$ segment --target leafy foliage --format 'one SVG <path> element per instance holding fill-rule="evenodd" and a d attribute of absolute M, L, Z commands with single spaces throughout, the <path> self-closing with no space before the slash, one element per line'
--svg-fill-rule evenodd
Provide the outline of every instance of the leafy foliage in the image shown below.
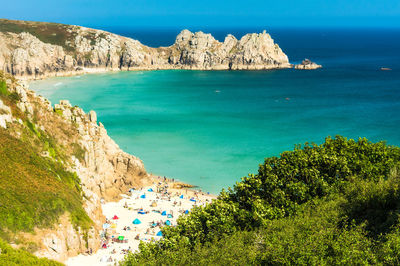
<path fill-rule="evenodd" d="M 0 265 L 7 265 L 11 266 L 16 265 L 21 265 L 54 266 L 62 265 L 63 264 L 44 258 L 38 258 L 26 251 L 21 249 L 14 249 L 4 241 L 0 239 L 0 251 L 1 249 L 0 258 Z"/>
<path fill-rule="evenodd" d="M 228 191 L 222 191 L 218 199 L 206 207 L 195 208 L 190 214 L 179 218 L 177 227 L 167 227 L 163 229 L 164 239 L 157 243 L 140 245 L 140 253 L 128 255 L 123 265 L 138 265 L 149 261 L 155 264 L 195 264 L 197 260 L 209 264 L 225 264 L 230 259 L 230 264 L 319 264 L 323 265 L 340 264 L 374 264 L 378 263 L 397 264 L 400 250 L 396 245 L 400 239 L 399 209 L 400 205 L 399 187 L 400 183 L 399 169 L 400 151 L 398 147 L 387 146 L 384 142 L 372 143 L 365 139 L 354 141 L 338 136 L 334 138 L 328 138 L 322 145 L 306 144 L 302 147 L 297 145 L 295 150 L 282 153 L 280 157 L 267 158 L 259 168 L 258 173 L 244 178 Z M 230 246 L 232 240 L 238 248 L 233 252 Z M 220 254 L 226 254 L 227 261 Z"/>

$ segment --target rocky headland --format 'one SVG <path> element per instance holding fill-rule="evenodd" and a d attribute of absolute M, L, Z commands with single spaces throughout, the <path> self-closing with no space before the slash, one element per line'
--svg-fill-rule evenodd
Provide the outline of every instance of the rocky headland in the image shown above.
<path fill-rule="evenodd" d="M 15 247 L 24 247 L 24 243 L 34 243 L 35 247 L 34 254 L 41 257 L 45 257 L 61 261 L 90 249 L 95 252 L 99 246 L 99 231 L 104 220 L 101 208 L 101 201 L 114 201 L 120 199 L 120 194 L 127 192 L 130 187 L 140 187 L 149 183 L 151 179 L 147 173 L 141 160 L 134 156 L 123 152 L 119 147 L 108 135 L 103 125 L 97 121 L 96 113 L 92 111 L 86 113 L 80 108 L 72 105 L 66 100 L 52 106 L 48 100 L 29 90 L 25 81 L 18 80 L 8 75 L 3 75 L 0 70 L 0 84 L 2 88 L 0 92 L 0 129 L 1 137 L 11 138 L 21 142 L 26 147 L 34 150 L 36 154 L 43 158 L 43 164 L 60 165 L 64 170 L 75 174 L 79 179 L 76 185 L 82 196 L 82 206 L 93 223 L 85 230 L 74 224 L 68 212 L 61 215 L 53 226 L 49 227 L 37 226 L 33 232 L 19 232 L 10 237 L 11 242 L 20 243 Z M 6 182 L 11 182 L 14 174 L 24 178 L 23 173 L 16 170 L 10 169 L 8 173 L 0 169 L 0 177 Z M 57 179 L 62 179 L 46 165 L 40 165 L 36 162 L 34 166 L 40 168 L 45 167 L 55 179 L 46 182 L 57 184 Z M 37 184 L 44 181 L 36 179 L 32 186 L 30 193 L 36 193 L 34 189 Z M 12 150 L 2 150 L 4 156 L 11 156 Z M 27 165 L 32 160 L 28 156 Z"/>
<path fill-rule="evenodd" d="M 232 35 L 227 35 L 223 43 L 217 40 L 211 35 L 200 32 L 193 33 L 185 29 L 177 36 L 174 44 L 168 47 L 151 48 L 142 44 L 138 41 L 104 31 L 77 26 L 50 23 L 19 21 L 1 19 L 0 24 L 0 69 L 17 77 L 28 79 L 36 79 L 50 76 L 69 75 L 94 71 L 126 70 L 179 69 L 217 70 L 230 69 L 275 69 L 292 67 L 287 56 L 275 42 L 268 33 L 264 32 L 257 34 L 247 34 L 238 40 Z"/>

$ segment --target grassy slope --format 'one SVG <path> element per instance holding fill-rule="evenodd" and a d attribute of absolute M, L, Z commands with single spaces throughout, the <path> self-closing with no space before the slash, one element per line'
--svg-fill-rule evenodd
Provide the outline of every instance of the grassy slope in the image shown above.
<path fill-rule="evenodd" d="M 31 250 L 29 243 L 21 243 L 17 236 L 18 232 L 33 232 L 34 227 L 43 228 L 48 228 L 57 222 L 59 216 L 66 212 L 70 214 L 72 225 L 81 227 L 85 232 L 93 223 L 83 208 L 82 195 L 79 178 L 73 173 L 66 171 L 61 160 L 66 156 L 63 152 L 63 147 L 59 147 L 51 137 L 36 127 L 16 106 L 19 96 L 4 89 L 6 78 L 13 80 L 11 76 L 6 76 L 0 72 L 0 99 L 11 108 L 13 116 L 21 119 L 24 125 L 12 124 L 6 129 L 0 128 L 0 238 L 26 246 Z M 0 265 L 2 260 L 11 258 L 20 251 L 10 251 L 11 256 L 0 256 Z M 43 150 L 49 151 L 50 158 L 39 156 Z M 25 257 L 29 260 L 23 265 L 37 265 L 29 261 L 34 259 Z M 20 138 L 14 137 L 18 131 Z"/>
<path fill-rule="evenodd" d="M 39 22 L 24 21 L 14 20 L 0 19 L 0 32 L 9 32 L 16 33 L 27 32 L 35 36 L 43 42 L 61 46 L 68 50 L 73 50 L 73 47 L 67 43 L 68 40 L 72 40 L 76 34 L 74 31 L 75 26 L 68 25 L 55 23 Z"/>

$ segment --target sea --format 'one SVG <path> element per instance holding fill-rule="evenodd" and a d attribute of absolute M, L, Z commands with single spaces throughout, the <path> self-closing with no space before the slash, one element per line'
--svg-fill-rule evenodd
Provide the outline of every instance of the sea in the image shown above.
<path fill-rule="evenodd" d="M 57 103 L 60 99 L 68 99 L 74 105 L 78 105 L 86 111 L 95 110 L 98 115 L 98 120 L 104 124 L 109 134 L 123 150 L 142 159 L 148 172 L 187 182 L 207 192 L 217 193 L 232 186 L 250 173 L 255 173 L 266 157 L 279 156 L 283 151 L 293 150 L 295 145 L 307 142 L 321 144 L 327 136 L 341 135 L 350 138 L 365 137 L 374 142 L 385 141 L 390 145 L 400 145 L 400 29 L 298 28 L 266 28 L 272 37 L 288 56 L 291 63 L 300 63 L 305 57 L 323 65 L 322 69 L 310 71 L 293 69 L 260 71 L 206 71 L 170 70 L 122 72 L 51 78 L 30 83 L 31 89 Z M 154 47 L 171 45 L 180 29 L 148 30 L 126 28 L 102 28 L 112 32 L 137 39 L 143 43 Z M 205 33 L 211 33 L 222 42 L 228 32 L 239 38 L 248 32 L 262 32 L 261 28 L 231 29 L 202 29 Z M 382 67 L 392 69 L 383 72 Z"/>

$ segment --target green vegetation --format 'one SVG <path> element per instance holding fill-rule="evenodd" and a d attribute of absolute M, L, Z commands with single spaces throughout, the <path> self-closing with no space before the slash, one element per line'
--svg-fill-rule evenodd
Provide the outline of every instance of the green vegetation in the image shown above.
<path fill-rule="evenodd" d="M 50 227 L 57 221 L 58 217 L 66 211 L 70 213 L 72 222 L 76 226 L 80 226 L 84 229 L 88 229 L 91 225 L 91 221 L 82 207 L 82 197 L 79 184 L 79 180 L 76 174 L 65 171 L 63 165 L 50 159 L 44 158 L 38 155 L 37 151 L 22 141 L 11 137 L 4 129 L 0 129 L 0 233 L 4 238 L 8 231 L 14 232 L 23 231 L 31 231 L 36 227 Z"/>
<path fill-rule="evenodd" d="M 22 124 L 11 124 L 7 129 L 0 129 L 0 238 L 22 244 L 28 250 L 33 251 L 37 248 L 34 243 L 26 243 L 18 237 L 18 232 L 33 232 L 35 227 L 40 228 L 48 228 L 54 225 L 63 213 L 68 213 L 73 225 L 82 229 L 85 234 L 93 223 L 83 208 L 83 195 L 80 185 L 80 180 L 76 174 L 66 171 L 64 164 L 67 158 L 64 147 L 59 146 L 55 140 L 43 130 L 36 126 L 36 113 L 31 120 L 15 106 L 18 100 L 14 93 L 0 94 L 1 100 L 12 108 L 13 116 L 22 119 Z M 12 78 L 0 72 L 0 85 L 6 78 L 14 82 Z M 46 157 L 43 151 L 47 151 L 49 156 Z M 82 153 L 74 147 L 78 155 Z"/>
<path fill-rule="evenodd" d="M 9 32 L 16 33 L 27 32 L 33 35 L 43 42 L 61 46 L 65 48 L 66 50 L 71 51 L 73 50 L 72 44 L 68 41 L 72 41 L 76 34 L 74 31 L 74 26 L 62 24 L 54 23 L 40 22 L 22 21 L 14 20 L 0 19 L 0 32 Z"/>
<path fill-rule="evenodd" d="M 280 157 L 267 158 L 259 168 L 258 173 L 244 178 L 228 191 L 222 191 L 217 200 L 205 207 L 196 208 L 189 214 L 179 218 L 176 227 L 167 227 L 163 229 L 164 239 L 156 243 L 140 244 L 140 253 L 128 255 L 123 265 L 159 265 L 235 264 L 273 265 L 302 264 L 312 265 L 385 264 L 395 265 L 400 263 L 400 216 L 400 148 L 388 146 L 383 142 L 372 143 L 365 139 L 355 141 L 338 136 L 334 138 L 328 138 L 322 145 L 308 144 L 302 146 L 296 146 L 295 150 L 282 153 Z"/>
<path fill-rule="evenodd" d="M 26 251 L 21 249 L 14 249 L 4 241 L 0 239 L 0 265 L 7 265 L 11 266 L 16 265 L 23 265 L 52 266 L 61 265 L 63 264 L 53 261 L 49 260 L 45 258 L 38 258 Z"/>
<path fill-rule="evenodd" d="M 7 89 L 7 86 L 5 81 L 3 80 L 1 81 L 0 82 L 0 95 L 5 96 L 7 96 L 9 93 Z"/>

